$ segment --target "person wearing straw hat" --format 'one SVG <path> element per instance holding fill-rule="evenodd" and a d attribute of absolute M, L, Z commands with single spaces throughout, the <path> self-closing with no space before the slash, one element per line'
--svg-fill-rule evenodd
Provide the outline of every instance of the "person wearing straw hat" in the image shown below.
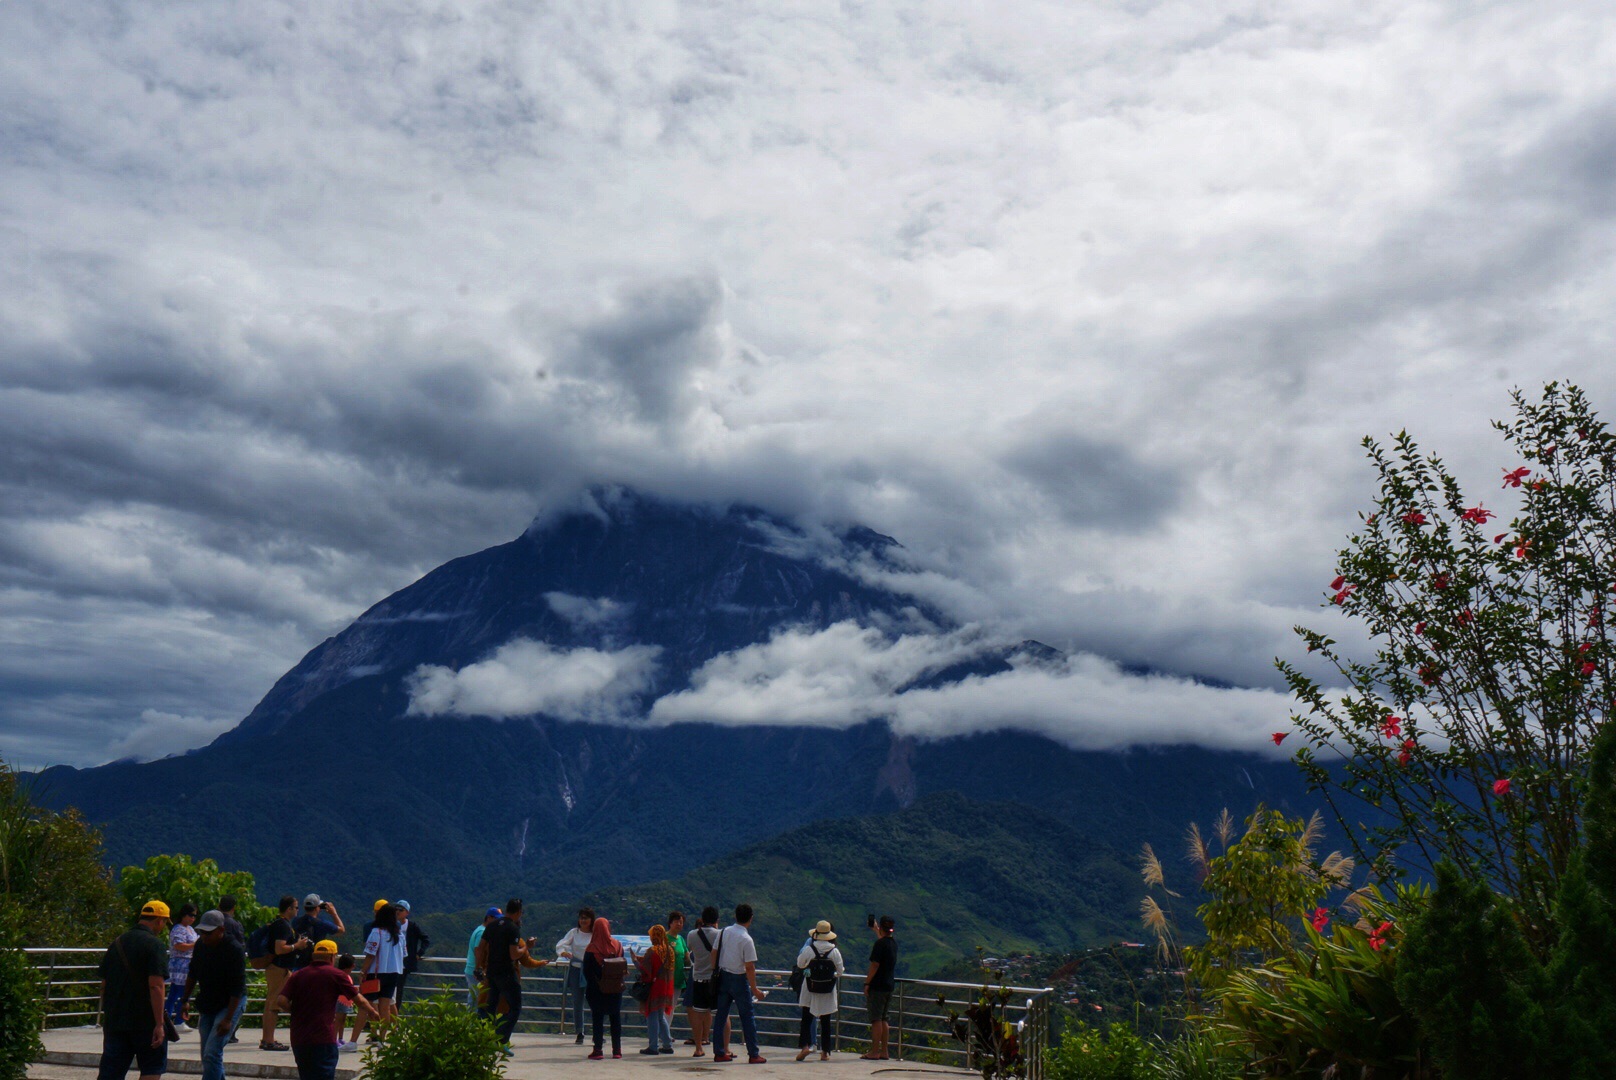
<path fill-rule="evenodd" d="M 143 905 L 137 925 L 116 939 L 101 959 L 99 970 L 103 1005 L 103 1045 L 99 1074 L 100 1078 L 123 1078 L 132 1064 L 138 1064 L 141 1080 L 156 1080 L 165 1072 L 167 1063 L 164 1004 L 168 969 L 167 951 L 159 936 L 171 916 L 166 902 L 154 899 Z"/>
<path fill-rule="evenodd" d="M 803 1061 L 812 1050 L 815 1018 L 819 1021 L 820 1060 L 828 1061 L 834 1049 L 834 1020 L 839 1007 L 838 985 L 845 968 L 843 957 L 835 943 L 837 936 L 830 922 L 820 919 L 797 957 L 796 967 L 806 972 L 798 995 L 801 1008 L 801 1023 L 797 1061 Z"/>

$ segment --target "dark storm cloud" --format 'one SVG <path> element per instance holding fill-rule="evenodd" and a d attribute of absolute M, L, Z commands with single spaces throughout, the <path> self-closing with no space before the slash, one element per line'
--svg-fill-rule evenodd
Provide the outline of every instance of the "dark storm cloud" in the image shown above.
<path fill-rule="evenodd" d="M 1056 432 L 1040 437 L 1033 437 L 1010 451 L 1005 458 L 1006 467 L 1030 481 L 1050 498 L 1061 517 L 1079 527 L 1128 532 L 1150 527 L 1172 513 L 1180 501 L 1182 482 L 1173 471 L 1144 463 L 1122 445 L 1099 442 L 1075 433 Z"/>
<path fill-rule="evenodd" d="M 814 522 L 862 522 L 902 540 L 914 570 L 901 578 L 968 623 L 1086 651 L 1061 678 L 1031 670 L 983 695 L 1029 696 L 1040 731 L 1073 721 L 1059 703 L 1077 688 L 1095 699 L 1095 739 L 1125 742 L 1132 714 L 1160 738 L 1196 738 L 1173 711 L 1205 709 L 1228 746 L 1273 705 L 1271 657 L 1291 650 L 1290 625 L 1312 620 L 1342 535 L 1369 493 L 1357 438 L 1407 426 L 1485 488 L 1499 462 L 1484 422 L 1503 411 L 1507 387 L 1569 377 L 1616 401 L 1606 356 L 1616 293 L 1609 21 L 1602 6 L 1449 8 L 1386 3 L 1025 5 L 1013 21 L 978 5 L 894 2 L 766 15 L 744 5 L 531 4 L 312 6 L 276 1 L 211 14 L 111 1 L 91 6 L 0 3 L 0 754 L 33 763 L 181 750 L 245 713 L 278 673 L 368 605 L 446 559 L 509 538 L 592 483 L 632 485 L 670 498 L 752 502 Z M 937 643 L 893 644 L 847 627 L 835 638 L 782 643 L 727 663 L 768 673 L 777 700 L 799 645 L 823 684 L 839 671 L 887 672 Z M 951 731 L 993 711 L 968 694 L 927 704 Z M 757 711 L 716 668 L 705 693 L 732 718 Z M 1112 662 L 1257 689 L 1139 681 Z M 917 731 L 922 710 L 888 701 L 870 706 Z"/>

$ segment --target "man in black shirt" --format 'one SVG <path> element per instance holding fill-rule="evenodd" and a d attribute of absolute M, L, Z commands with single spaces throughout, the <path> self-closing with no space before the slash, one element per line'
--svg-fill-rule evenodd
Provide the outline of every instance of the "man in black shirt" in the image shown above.
<path fill-rule="evenodd" d="M 168 952 L 159 937 L 171 917 L 165 902 L 155 899 L 144 904 L 137 925 L 114 941 L 104 955 L 99 967 L 103 1005 L 103 1049 L 100 1061 L 99 1080 L 122 1080 L 131 1064 L 138 1063 L 141 1080 L 157 1080 L 167 1068 L 167 1045 L 163 1020 L 168 972 Z"/>
<path fill-rule="evenodd" d="M 296 897 L 286 894 L 280 900 L 277 919 L 270 924 L 270 941 L 273 960 L 265 971 L 266 1000 L 262 1016 L 260 1050 L 273 1051 L 289 1051 L 289 1046 L 274 1039 L 279 1015 L 274 1005 L 281 988 L 289 975 L 298 955 L 313 944 L 305 938 L 299 938 L 290 923 L 296 907 Z"/>
<path fill-rule="evenodd" d="M 523 901 L 514 897 L 504 906 L 505 915 L 486 930 L 477 950 L 477 966 L 484 971 L 488 990 L 487 1000 L 479 1015 L 484 1018 L 497 1017 L 496 1026 L 502 1042 L 508 1046 L 522 1007 L 520 966 L 527 959 L 529 943 L 520 936 Z M 503 1017 L 498 1016 L 501 1001 L 509 1008 Z"/>
<path fill-rule="evenodd" d="M 200 918 L 196 928 L 201 936 L 194 949 L 182 1000 L 182 1012 L 187 1012 L 192 992 L 196 989 L 197 1024 L 201 1045 L 202 1077 L 206 1080 L 224 1080 L 223 1052 L 230 1039 L 238 1005 L 246 996 L 245 951 L 229 939 L 224 914 L 212 909 Z"/>
<path fill-rule="evenodd" d="M 245 929 L 235 916 L 237 899 L 234 895 L 226 894 L 221 897 L 218 909 L 224 917 L 224 930 L 226 939 L 237 945 L 245 955 L 247 941 Z M 247 999 L 244 995 L 233 1016 L 229 1042 L 233 1044 L 239 1041 L 237 1032 L 247 1004 Z"/>
<path fill-rule="evenodd" d="M 882 915 L 877 924 L 877 938 L 870 955 L 870 964 L 864 987 L 869 1016 L 871 1042 L 869 1051 L 863 1057 L 867 1060 L 885 1060 L 888 1056 L 890 998 L 896 987 L 895 973 L 897 948 L 894 936 L 895 923 L 890 915 Z"/>

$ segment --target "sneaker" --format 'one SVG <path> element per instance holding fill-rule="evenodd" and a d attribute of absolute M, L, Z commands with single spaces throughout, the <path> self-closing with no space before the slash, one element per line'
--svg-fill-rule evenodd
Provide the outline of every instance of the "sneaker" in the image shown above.
<path fill-rule="evenodd" d="M 748 1064 L 754 1065 L 767 1063 L 767 1059 L 758 1055 L 753 1055 L 748 1058 Z"/>
<path fill-rule="evenodd" d="M 604 1056 L 600 1050 L 595 1050 L 586 1056 L 588 1060 L 602 1060 Z"/>
<path fill-rule="evenodd" d="M 584 1041 L 584 1037 L 581 1033 L 576 1036 L 575 1045 L 583 1045 Z"/>
<path fill-rule="evenodd" d="M 659 1053 L 658 1049 L 651 1047 L 643 1048 L 638 1052 L 642 1055 L 655 1055 Z"/>
<path fill-rule="evenodd" d="M 339 1043 L 338 1047 L 339 1053 L 358 1052 L 358 1044 L 350 1040 Z"/>
<path fill-rule="evenodd" d="M 176 1032 L 181 1035 L 189 1034 L 194 1032 L 195 1028 L 186 1023 L 182 1023 L 176 1025 Z"/>
<path fill-rule="evenodd" d="M 657 1053 L 670 1055 L 674 1053 L 674 1049 L 670 1046 L 664 1046 L 659 1049 Z"/>
<path fill-rule="evenodd" d="M 507 1044 L 502 1047 L 502 1055 L 507 1059 L 514 1058 L 514 1051 L 512 1047 Z"/>
<path fill-rule="evenodd" d="M 623 1055 L 619 1052 L 614 1051 L 612 1055 L 611 1054 L 612 1059 L 617 1060 L 621 1059 Z"/>

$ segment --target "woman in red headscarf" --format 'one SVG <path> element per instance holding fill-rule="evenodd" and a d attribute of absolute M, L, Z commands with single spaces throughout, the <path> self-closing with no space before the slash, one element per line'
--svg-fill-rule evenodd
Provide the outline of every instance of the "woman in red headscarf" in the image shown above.
<path fill-rule="evenodd" d="M 612 937 L 609 922 L 605 917 L 596 917 L 592 927 L 590 942 L 586 950 L 583 967 L 586 986 L 586 996 L 591 1009 L 594 1044 L 589 1059 L 600 1060 L 603 1056 L 604 1020 L 610 1019 L 613 1059 L 621 1058 L 621 1003 L 627 964 L 621 944 Z"/>
<path fill-rule="evenodd" d="M 659 924 L 649 928 L 651 946 L 635 959 L 647 996 L 641 1001 L 641 1011 L 647 1022 L 649 1045 L 640 1053 L 649 1055 L 674 1053 L 671 1035 L 671 1018 L 675 998 L 674 975 L 675 970 L 674 955 L 665 927 Z"/>

